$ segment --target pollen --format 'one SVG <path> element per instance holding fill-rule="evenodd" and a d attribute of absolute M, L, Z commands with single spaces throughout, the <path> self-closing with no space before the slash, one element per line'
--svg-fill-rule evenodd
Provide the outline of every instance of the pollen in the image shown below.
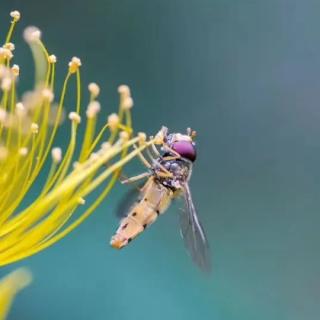
<path fill-rule="evenodd" d="M 155 139 L 155 144 L 161 145 L 162 143 L 163 145 L 164 138 L 164 134 L 162 130 L 161 130 L 156 134 Z"/>
<path fill-rule="evenodd" d="M 8 49 L 3 47 L 0 47 L 0 58 L 2 59 L 6 59 L 11 60 L 13 58 L 13 54 L 12 54 L 11 50 Z"/>
<path fill-rule="evenodd" d="M 6 77 L 2 79 L 1 85 L 1 89 L 4 91 L 9 91 L 11 88 L 12 83 L 12 79 L 10 77 Z"/>
<path fill-rule="evenodd" d="M 13 43 L 9 42 L 8 42 L 4 44 L 3 47 L 3 48 L 7 49 L 11 51 L 14 51 L 15 49 L 15 45 Z"/>
<path fill-rule="evenodd" d="M 110 128 L 111 131 L 115 131 L 117 129 L 120 122 L 119 116 L 117 114 L 113 113 L 114 114 L 109 115 L 108 120 L 108 124 Z"/>
<path fill-rule="evenodd" d="M 57 147 L 53 148 L 51 152 L 52 158 L 54 163 L 60 163 L 62 158 L 62 152 L 61 148 Z"/>
<path fill-rule="evenodd" d="M 30 44 L 40 41 L 41 37 L 41 30 L 34 26 L 28 26 L 24 31 L 23 35 L 26 42 Z"/>
<path fill-rule="evenodd" d="M 88 89 L 91 94 L 93 98 L 93 99 L 97 97 L 99 95 L 100 91 L 100 87 L 95 83 L 93 82 L 88 85 Z"/>
<path fill-rule="evenodd" d="M 51 64 L 53 64 L 57 62 L 57 59 L 55 55 L 53 54 L 51 55 L 49 55 L 48 58 L 48 62 Z"/>
<path fill-rule="evenodd" d="M 32 123 L 31 126 L 31 131 L 33 134 L 37 134 L 39 131 L 39 125 L 36 123 Z"/>
<path fill-rule="evenodd" d="M 123 101 L 123 105 L 122 103 L 123 109 L 127 110 L 132 108 L 134 103 L 133 104 L 133 99 L 130 97 L 126 97 Z"/>
<path fill-rule="evenodd" d="M 81 197 L 79 197 L 78 200 L 78 204 L 83 205 L 86 203 L 85 199 Z"/>
<path fill-rule="evenodd" d="M 75 170 L 79 168 L 80 167 L 80 163 L 78 161 L 74 161 L 76 162 L 73 162 L 72 167 L 73 165 L 73 169 L 75 169 Z"/>
<path fill-rule="evenodd" d="M 80 67 L 82 64 L 81 65 L 81 60 L 79 58 L 75 57 L 73 57 L 69 63 L 68 65 L 69 67 L 69 71 L 71 74 L 77 72 Z"/>
<path fill-rule="evenodd" d="M 127 97 L 131 95 L 130 88 L 126 85 L 121 85 L 118 87 L 118 91 L 121 96 Z"/>
<path fill-rule="evenodd" d="M 97 161 L 99 157 L 99 155 L 97 153 L 93 152 L 90 156 L 90 160 L 93 161 Z"/>
<path fill-rule="evenodd" d="M 16 114 L 21 117 L 25 115 L 26 111 L 26 110 L 22 102 L 18 102 L 16 105 Z"/>
<path fill-rule="evenodd" d="M 14 64 L 11 69 L 14 76 L 17 76 L 15 77 L 19 76 L 20 71 L 20 67 L 16 64 Z"/>
<path fill-rule="evenodd" d="M 53 94 L 52 90 L 48 89 L 50 88 L 46 88 L 42 90 L 42 95 L 45 101 L 52 102 L 54 98 L 54 94 Z"/>
<path fill-rule="evenodd" d="M 79 124 L 81 122 L 81 118 L 79 114 L 75 112 L 70 112 L 69 115 L 69 119 L 73 122 Z"/>
<path fill-rule="evenodd" d="M 97 101 L 91 101 L 88 106 L 87 109 L 86 114 L 88 118 L 94 118 L 97 114 L 98 113 L 100 112 L 101 108 L 101 106 L 99 102 Z"/>
<path fill-rule="evenodd" d="M 23 147 L 19 149 L 19 154 L 22 156 L 26 156 L 28 153 L 28 148 L 24 147 Z"/>
<path fill-rule="evenodd" d="M 119 135 L 121 140 L 125 141 L 129 140 L 129 136 L 130 137 L 128 132 L 126 131 L 121 131 Z"/>
<path fill-rule="evenodd" d="M 10 11 L 10 15 L 15 21 L 19 21 L 21 16 L 20 12 L 16 10 L 15 10 L 11 12 Z"/>
<path fill-rule="evenodd" d="M 139 132 L 138 135 L 139 140 L 139 144 L 142 145 L 146 142 L 147 138 L 145 133 L 143 132 Z"/>
<path fill-rule="evenodd" d="M 104 150 L 105 151 L 111 148 L 111 144 L 108 142 L 104 142 L 104 144 L 103 142 L 101 146 L 102 150 Z"/>

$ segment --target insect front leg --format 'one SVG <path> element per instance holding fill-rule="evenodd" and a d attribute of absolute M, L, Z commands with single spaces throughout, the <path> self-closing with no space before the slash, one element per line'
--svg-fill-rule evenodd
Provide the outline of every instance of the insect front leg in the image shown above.
<path fill-rule="evenodd" d="M 161 156 L 158 158 L 154 158 L 150 151 L 147 149 L 146 151 L 148 156 L 152 162 L 153 166 L 159 168 L 162 172 L 166 174 L 166 177 L 172 177 L 172 174 L 159 162 L 159 158 L 161 158 L 161 160 L 164 160 L 165 158 Z"/>
<path fill-rule="evenodd" d="M 168 161 L 172 160 L 176 160 L 181 158 L 180 154 L 179 156 L 168 156 L 162 157 L 162 160 Z"/>
<path fill-rule="evenodd" d="M 161 158 L 161 160 L 169 161 L 170 160 L 176 160 L 182 157 L 176 152 L 172 149 L 168 147 L 168 148 L 165 149 L 169 151 L 174 155 L 163 156 L 159 153 L 155 145 L 153 144 L 151 144 L 151 152 L 148 150 L 147 149 L 147 153 L 150 159 L 152 159 L 152 161 L 157 160 L 153 158 L 155 157 L 157 158 Z"/>
<path fill-rule="evenodd" d="M 151 176 L 151 173 L 150 172 L 146 172 L 141 174 L 140 174 L 126 179 L 121 181 L 122 184 L 128 184 L 133 183 L 140 180 Z"/>
<path fill-rule="evenodd" d="M 146 167 L 147 165 L 147 168 L 152 169 L 157 168 L 161 170 L 162 171 L 157 173 L 157 174 L 162 177 L 167 178 L 172 177 L 172 173 L 167 170 L 162 164 L 160 164 L 158 160 L 153 157 L 148 149 L 147 150 L 147 154 L 150 159 L 152 162 L 152 164 L 148 161 L 142 153 L 138 153 L 139 158 Z M 134 144 L 134 148 L 136 149 L 137 148 Z"/>
<path fill-rule="evenodd" d="M 173 176 L 171 172 L 169 171 L 161 164 L 156 160 L 155 159 L 154 164 L 159 170 L 157 170 L 157 175 L 164 178 L 172 178 Z"/>
<path fill-rule="evenodd" d="M 155 174 L 158 174 L 156 175 L 162 178 L 171 178 L 173 177 L 172 173 L 168 172 L 169 173 L 165 172 L 159 171 Z"/>
<path fill-rule="evenodd" d="M 157 161 L 158 156 L 157 158 L 152 154 L 148 148 L 146 149 L 146 153 L 149 159 L 152 163 L 156 163 L 154 162 Z"/>
<path fill-rule="evenodd" d="M 173 149 L 166 144 L 164 144 L 163 147 L 164 150 L 167 151 L 168 151 L 176 157 L 176 159 L 181 158 L 181 155 L 178 153 Z"/>
<path fill-rule="evenodd" d="M 158 158 L 162 156 L 161 155 L 158 150 L 154 143 L 151 143 L 151 149 L 153 153 L 155 156 L 156 157 Z M 154 139 L 153 138 L 153 136 L 150 136 L 150 140 Z"/>
<path fill-rule="evenodd" d="M 151 165 L 150 162 L 146 159 L 142 153 L 143 152 L 139 152 L 138 155 L 139 158 L 142 163 L 149 169 L 153 168 L 152 167 L 152 163 Z M 136 149 L 139 148 L 135 145 L 133 146 L 135 150 Z"/>

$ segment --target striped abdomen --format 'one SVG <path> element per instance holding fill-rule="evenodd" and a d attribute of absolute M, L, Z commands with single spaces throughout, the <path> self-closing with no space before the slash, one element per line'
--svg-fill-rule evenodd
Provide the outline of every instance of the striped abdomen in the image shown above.
<path fill-rule="evenodd" d="M 173 193 L 172 191 L 156 181 L 154 177 L 150 177 L 141 191 L 141 200 L 134 205 L 127 216 L 122 220 L 116 233 L 111 240 L 111 245 L 115 248 L 119 249 L 125 246 L 145 229 L 149 225 L 153 223 L 157 219 L 158 215 L 164 212 L 170 204 Z"/>

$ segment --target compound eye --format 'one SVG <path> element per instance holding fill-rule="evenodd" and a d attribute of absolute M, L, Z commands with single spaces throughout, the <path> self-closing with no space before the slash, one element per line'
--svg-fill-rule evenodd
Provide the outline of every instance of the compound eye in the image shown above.
<path fill-rule="evenodd" d="M 193 162 L 196 160 L 196 151 L 195 147 L 192 142 L 186 141 L 178 141 L 173 143 L 172 148 L 175 151 L 182 157 L 187 159 Z"/>

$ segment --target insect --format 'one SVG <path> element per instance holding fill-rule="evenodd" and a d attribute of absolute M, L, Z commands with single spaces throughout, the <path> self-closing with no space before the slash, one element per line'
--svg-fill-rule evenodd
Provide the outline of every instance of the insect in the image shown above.
<path fill-rule="evenodd" d="M 146 178 L 148 179 L 140 191 L 140 194 L 137 200 L 130 210 L 126 217 L 121 220 L 119 227 L 111 240 L 112 247 L 119 249 L 125 246 L 141 233 L 158 218 L 158 216 L 165 212 L 174 198 L 183 197 L 186 205 L 184 210 L 180 213 L 180 222 L 181 234 L 187 248 L 194 262 L 204 271 L 210 271 L 210 263 L 208 243 L 203 229 L 199 221 L 195 207 L 193 203 L 189 185 L 193 164 L 196 159 L 195 136 L 195 132 L 188 128 L 186 134 L 176 133 L 168 134 L 168 130 L 165 126 L 160 131 L 163 137 L 163 142 L 160 153 L 154 144 L 146 151 L 150 161 L 141 153 L 138 155 L 149 171 L 121 182 L 126 183 L 131 183 Z"/>

